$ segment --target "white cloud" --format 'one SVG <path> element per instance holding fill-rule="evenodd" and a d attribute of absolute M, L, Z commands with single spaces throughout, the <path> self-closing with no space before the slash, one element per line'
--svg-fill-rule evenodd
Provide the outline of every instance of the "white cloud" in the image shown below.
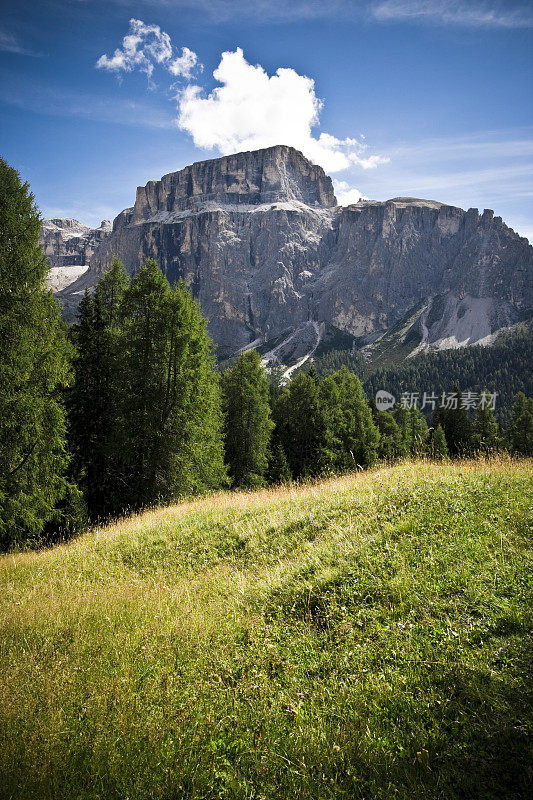
<path fill-rule="evenodd" d="M 248 63 L 240 47 L 233 52 L 223 52 L 219 65 L 212 75 L 221 85 L 206 96 L 201 86 L 190 84 L 177 92 L 178 127 L 191 135 L 196 146 L 206 149 L 216 149 L 223 154 L 262 148 L 280 144 L 290 145 L 300 150 L 312 161 L 320 165 L 328 172 L 338 172 L 354 165 L 368 171 L 390 160 L 382 156 L 368 154 L 364 137 L 340 139 L 324 131 L 314 137 L 311 130 L 318 125 L 323 101 L 316 96 L 314 81 L 290 68 L 278 68 L 274 75 L 269 76 L 262 66 Z M 161 65 L 172 75 L 189 81 L 194 70 L 203 70 L 196 53 L 184 46 L 180 55 L 175 55 L 170 37 L 157 25 L 147 25 L 141 20 L 131 19 L 128 34 L 122 39 L 122 47 L 115 50 L 112 56 L 101 55 L 95 67 L 118 73 L 139 70 L 151 78 L 156 65 Z"/>
<path fill-rule="evenodd" d="M 206 149 L 216 149 L 223 154 L 284 144 L 297 148 L 313 162 L 319 164 L 328 172 L 337 172 L 353 165 L 371 170 L 389 159 L 375 155 L 364 155 L 367 147 L 363 140 L 353 138 L 339 139 L 323 131 L 316 139 L 311 131 L 319 122 L 319 116 L 323 104 L 316 94 L 313 80 L 289 68 L 278 68 L 274 75 L 269 76 L 262 66 L 248 64 L 240 47 L 233 52 L 223 52 L 219 66 L 212 74 L 221 85 L 206 96 L 199 85 L 190 85 L 178 94 L 178 126 L 192 136 L 196 146 Z"/>
<path fill-rule="evenodd" d="M 175 76 L 179 76 L 190 79 L 195 68 L 199 67 L 200 71 L 202 69 L 202 65 L 198 63 L 198 58 L 196 53 L 187 47 L 182 47 L 182 55 L 176 58 L 168 64 L 168 71 Z"/>
<path fill-rule="evenodd" d="M 145 73 L 150 79 L 156 65 L 163 65 L 172 75 L 190 78 L 193 69 L 199 65 L 197 55 L 187 47 L 182 48 L 181 56 L 174 57 L 174 51 L 170 36 L 157 25 L 147 25 L 141 20 L 131 19 L 128 34 L 122 39 L 122 48 L 117 48 L 112 56 L 102 55 L 96 63 L 96 67 L 117 73 L 138 70 Z"/>
<path fill-rule="evenodd" d="M 533 14 L 530 0 L 327 0 L 291 0 L 256 0 L 246 3 L 241 0 L 145 0 L 145 5 L 168 9 L 169 5 L 185 14 L 192 14 L 209 23 L 226 23 L 241 19 L 259 21 L 262 25 L 325 19 L 387 23 L 394 21 L 406 23 L 457 25 L 465 27 L 514 28 L 533 27 Z M 125 0 L 110 0 L 123 6 Z"/>
<path fill-rule="evenodd" d="M 8 31 L 4 29 L 0 29 L 0 52 L 4 52 L 21 55 L 35 56 L 37 54 L 28 49 L 21 44 L 18 38 Z"/>
<path fill-rule="evenodd" d="M 364 199 L 362 193 L 357 189 L 349 185 L 348 182 L 340 180 L 333 181 L 336 198 L 340 206 L 345 206 L 357 203 L 359 200 Z"/>
<path fill-rule="evenodd" d="M 380 22 L 413 22 L 439 24 L 451 24 L 472 27 L 520 28 L 533 26 L 533 14 L 529 5 L 516 3 L 492 1 L 466 2 L 466 0 L 379 0 L 370 6 L 371 17 Z"/>

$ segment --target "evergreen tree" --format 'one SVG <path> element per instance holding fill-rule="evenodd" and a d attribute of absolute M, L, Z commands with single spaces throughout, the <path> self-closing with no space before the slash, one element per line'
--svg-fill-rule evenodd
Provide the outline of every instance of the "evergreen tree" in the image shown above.
<path fill-rule="evenodd" d="M 62 401 L 62 390 L 69 381 L 71 352 L 55 299 L 45 286 L 48 265 L 38 241 L 41 219 L 28 185 L 21 183 L 19 174 L 0 158 L 0 495 L 0 546 L 4 548 L 38 537 L 68 491 L 76 493 L 65 477 L 67 466 L 65 413 Z"/>
<path fill-rule="evenodd" d="M 125 293 L 122 309 L 124 332 L 124 362 L 123 373 L 128 386 L 122 409 L 123 473 L 126 486 L 123 501 L 130 507 L 141 507 L 172 499 L 188 493 L 220 486 L 225 480 L 221 424 L 220 395 L 218 380 L 213 368 L 212 345 L 206 331 L 206 325 L 198 306 L 182 282 L 172 289 L 154 260 L 148 260 Z"/>
<path fill-rule="evenodd" d="M 400 449 L 399 456 L 404 458 L 410 455 L 413 447 L 410 409 L 401 406 L 393 412 L 394 419 L 398 427 L 400 434 Z"/>
<path fill-rule="evenodd" d="M 345 463 L 350 457 L 349 451 L 344 452 L 344 444 L 342 436 L 344 427 L 344 417 L 343 398 L 334 374 L 325 377 L 318 385 L 317 398 L 320 418 L 322 423 L 322 438 L 316 454 L 316 461 L 320 473 L 340 471 L 356 467 L 352 458 L 350 463 L 347 467 Z M 307 373 L 314 378 L 315 372 Z"/>
<path fill-rule="evenodd" d="M 325 445 L 326 457 L 322 460 L 338 472 L 362 466 L 370 466 L 375 462 L 379 440 L 379 431 L 374 423 L 371 410 L 359 379 L 344 366 L 339 371 L 323 379 L 319 391 L 319 401 L 325 424 Z"/>
<path fill-rule="evenodd" d="M 483 452 L 488 453 L 497 450 L 501 444 L 501 439 L 499 427 L 493 412 L 487 401 L 490 394 L 486 391 L 482 393 L 482 401 L 478 403 L 472 426 L 472 449 L 476 452 Z"/>
<path fill-rule="evenodd" d="M 436 459 L 444 459 L 448 454 L 448 449 L 444 431 L 440 423 L 436 428 L 432 428 L 429 440 L 429 452 L 432 457 Z"/>
<path fill-rule="evenodd" d="M 74 327 L 73 336 L 78 349 L 75 364 L 75 381 L 69 397 L 70 439 L 73 452 L 73 470 L 88 506 L 90 515 L 93 520 L 121 511 L 120 500 L 125 491 L 122 458 L 124 442 L 120 439 L 122 411 L 128 379 L 123 370 L 124 342 L 121 308 L 129 280 L 121 262 L 115 258 L 110 269 L 98 283 L 92 295 L 86 294 L 78 309 L 78 324 Z"/>
<path fill-rule="evenodd" d="M 227 470 L 224 461 L 223 415 L 220 379 L 216 372 L 212 341 L 207 332 L 207 320 L 203 317 L 200 307 L 182 280 L 172 290 L 170 309 L 168 354 L 167 358 L 165 398 L 162 417 L 165 427 L 171 459 L 171 480 L 167 479 L 167 497 L 173 497 L 220 488 L 228 484 Z"/>
<path fill-rule="evenodd" d="M 433 419 L 433 427 L 436 428 L 440 424 L 443 428 L 448 448 L 449 454 L 453 456 L 465 456 L 470 452 L 471 448 L 472 429 L 467 409 L 463 407 L 462 398 L 462 394 L 457 384 L 454 384 L 453 399 L 448 407 L 438 407 L 435 411 Z"/>
<path fill-rule="evenodd" d="M 512 451 L 526 456 L 533 456 L 533 398 L 527 398 L 523 392 L 519 392 L 516 396 L 511 415 L 511 421 L 508 433 L 509 442 Z"/>
<path fill-rule="evenodd" d="M 274 418 L 276 426 L 276 435 L 283 447 L 292 474 L 295 479 L 319 475 L 327 465 L 322 460 L 326 447 L 326 422 L 320 406 L 317 383 L 313 373 L 306 374 L 300 371 L 282 391 L 274 407 Z"/>
<path fill-rule="evenodd" d="M 375 419 L 380 435 L 378 450 L 378 457 L 387 461 L 391 461 L 401 457 L 404 452 L 404 448 L 401 431 L 392 414 L 387 411 L 381 411 L 376 413 Z"/>
<path fill-rule="evenodd" d="M 272 484 L 285 484 L 291 482 L 292 476 L 287 458 L 283 447 L 278 440 L 272 446 L 268 469 L 268 481 Z"/>
<path fill-rule="evenodd" d="M 223 403 L 225 419 L 225 443 L 226 459 L 233 485 L 240 487 L 251 487 L 264 485 L 268 464 L 269 443 L 273 427 L 269 403 L 269 384 L 258 353 L 253 349 L 242 353 L 230 368 L 226 370 L 222 377 Z"/>
<path fill-rule="evenodd" d="M 409 414 L 410 436 L 410 454 L 415 457 L 421 456 L 426 452 L 429 433 L 428 425 L 421 411 L 415 407 L 411 407 Z"/>

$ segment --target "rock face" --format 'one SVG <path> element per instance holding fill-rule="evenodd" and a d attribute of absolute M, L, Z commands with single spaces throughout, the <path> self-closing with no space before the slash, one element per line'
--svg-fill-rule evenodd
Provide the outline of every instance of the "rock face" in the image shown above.
<path fill-rule="evenodd" d="M 40 241 L 49 260 L 52 268 L 88 265 L 95 250 L 111 231 L 111 223 L 104 219 L 99 228 L 94 229 L 86 226 L 74 219 L 63 218 L 43 221 L 40 237 Z"/>
<path fill-rule="evenodd" d="M 532 307 L 533 248 L 490 211 L 464 210 L 432 201 L 401 197 L 384 202 L 362 201 L 349 207 L 337 207 L 330 178 L 293 148 L 280 146 L 197 163 L 138 188 L 135 205 L 117 216 L 111 232 L 101 229 L 66 235 L 67 221 L 51 221 L 62 233 L 47 228 L 43 238 L 54 263 L 80 252 L 90 269 L 60 293 L 72 306 L 72 296 L 99 277 L 116 253 L 133 275 L 147 257 L 154 257 L 172 282 L 183 277 L 201 304 L 221 359 L 249 346 L 261 346 L 267 360 L 292 364 L 314 352 L 325 332 L 337 331 L 344 341 L 369 344 L 395 330 L 400 341 L 408 339 L 413 351 L 430 347 L 456 347 L 490 340 L 494 332 L 523 318 Z"/>
<path fill-rule="evenodd" d="M 47 279 L 47 285 L 63 303 L 65 316 L 70 317 L 75 314 L 76 308 L 83 295 L 85 287 L 93 285 L 96 278 L 89 271 L 89 262 L 97 248 L 110 235 L 112 228 L 111 223 L 105 219 L 97 229 L 86 226 L 74 219 L 64 218 L 44 221 L 40 232 L 40 242 L 51 266 Z"/>

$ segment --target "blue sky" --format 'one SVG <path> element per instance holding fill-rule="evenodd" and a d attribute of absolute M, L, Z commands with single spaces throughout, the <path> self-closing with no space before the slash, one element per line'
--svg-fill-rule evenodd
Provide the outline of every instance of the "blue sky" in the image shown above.
<path fill-rule="evenodd" d="M 364 196 L 379 200 L 401 195 L 431 198 L 465 207 L 491 208 L 517 231 L 533 241 L 533 4 L 522 0 L 312 0 L 241 2 L 234 0 L 106 0 L 45 0 L 41 2 L 3 0 L 0 21 L 0 154 L 29 181 L 44 217 L 71 216 L 93 226 L 133 203 L 137 186 L 196 160 L 277 142 L 296 145 L 331 174 L 344 202 Z"/>

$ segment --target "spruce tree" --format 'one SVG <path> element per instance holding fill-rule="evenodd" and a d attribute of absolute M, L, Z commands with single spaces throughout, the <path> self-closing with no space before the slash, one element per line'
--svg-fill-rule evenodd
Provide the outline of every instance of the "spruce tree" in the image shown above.
<path fill-rule="evenodd" d="M 183 280 L 172 288 L 172 295 L 169 312 L 168 347 L 166 370 L 166 383 L 162 413 L 162 421 L 165 427 L 166 445 L 166 457 L 172 469 L 166 479 L 165 495 L 170 498 L 219 488 L 228 484 L 227 470 L 224 463 L 223 420 L 221 388 L 219 376 L 215 370 L 215 360 L 213 354 L 213 343 L 207 332 L 207 321 Z"/>
<path fill-rule="evenodd" d="M 440 423 L 437 427 L 432 429 L 428 445 L 429 454 L 436 459 L 444 459 L 448 454 L 448 449 L 444 431 Z"/>
<path fill-rule="evenodd" d="M 285 484 L 291 482 L 292 476 L 285 452 L 281 443 L 278 441 L 273 443 L 269 460 L 268 473 L 268 482 L 272 484 Z"/>
<path fill-rule="evenodd" d="M 212 346 L 200 309 L 183 282 L 172 289 L 154 260 L 148 260 L 125 293 L 122 309 L 124 331 L 123 360 L 123 374 L 127 386 L 121 411 L 122 469 L 125 486 L 124 501 L 128 507 L 136 508 L 170 500 L 189 493 L 218 487 L 225 482 L 222 438 L 219 382 L 213 367 Z"/>
<path fill-rule="evenodd" d="M 258 352 L 252 349 L 242 353 L 224 373 L 222 377 L 223 402 L 225 425 L 225 444 L 226 460 L 232 484 L 237 487 L 256 487 L 264 484 L 268 465 L 269 444 L 273 427 L 269 402 L 270 387 Z"/>
<path fill-rule="evenodd" d="M 508 437 L 511 450 L 516 453 L 527 456 L 533 456 L 533 398 L 527 398 L 523 392 L 519 392 L 516 396 L 511 415 L 511 420 L 508 432 Z"/>
<path fill-rule="evenodd" d="M 452 456 L 467 456 L 471 449 L 471 441 L 472 433 L 471 424 L 467 409 L 462 406 L 462 394 L 457 383 L 453 389 L 454 399 L 449 407 L 438 407 L 433 416 L 433 427 L 435 428 L 440 424 L 444 431 L 449 453 Z"/>
<path fill-rule="evenodd" d="M 122 511 L 121 500 L 125 491 L 125 482 L 122 467 L 123 442 L 120 437 L 123 404 L 129 378 L 123 372 L 124 342 L 121 306 L 130 281 L 121 262 L 115 257 L 109 270 L 97 284 L 93 295 L 87 293 L 78 308 L 78 322 L 72 331 L 77 351 L 77 357 L 74 363 L 75 381 L 69 396 L 70 440 L 73 453 L 73 470 L 88 506 L 90 516 L 93 521 Z"/>
<path fill-rule="evenodd" d="M 489 406 L 487 402 L 483 401 L 478 404 L 472 425 L 472 449 L 476 452 L 480 452 L 487 453 L 496 451 L 501 446 L 501 439 L 500 430 L 493 411 Z M 487 399 L 490 395 L 486 391 L 481 394 Z"/>
<path fill-rule="evenodd" d="M 376 412 L 375 419 L 380 435 L 378 450 L 377 454 L 379 458 L 388 461 L 392 461 L 400 457 L 404 453 L 404 449 L 401 431 L 392 414 L 387 411 Z"/>
<path fill-rule="evenodd" d="M 351 458 L 349 451 L 345 452 L 343 439 L 344 417 L 343 398 L 334 374 L 325 377 L 318 385 L 318 404 L 320 417 L 322 424 L 322 440 L 317 455 L 317 464 L 320 464 L 320 472 L 335 472 L 356 467 L 352 459 L 349 465 L 345 464 L 346 460 Z"/>
<path fill-rule="evenodd" d="M 426 453 L 429 431 L 427 423 L 421 411 L 417 407 L 412 407 L 409 412 L 410 436 L 410 454 L 416 458 Z"/>
<path fill-rule="evenodd" d="M 319 401 L 317 382 L 312 372 L 306 374 L 300 371 L 282 391 L 274 407 L 274 418 L 276 426 L 276 434 L 282 445 L 292 474 L 295 479 L 319 475 L 329 464 L 322 461 L 327 446 L 326 437 L 326 422 Z"/>
<path fill-rule="evenodd" d="M 319 390 L 319 401 L 326 429 L 325 444 L 327 451 L 327 464 L 337 471 L 343 471 L 373 464 L 376 459 L 379 440 L 379 431 L 374 423 L 371 410 L 359 379 L 344 366 L 339 371 L 323 380 Z"/>
<path fill-rule="evenodd" d="M 401 406 L 393 412 L 394 418 L 400 432 L 400 437 L 401 444 L 399 453 L 400 457 L 407 457 L 411 454 L 413 445 L 410 409 Z"/>
<path fill-rule="evenodd" d="M 6 548 L 38 537 L 69 489 L 65 474 L 67 465 L 65 413 L 62 400 L 62 391 L 69 381 L 71 352 L 60 316 L 58 305 L 44 284 L 48 265 L 38 241 L 41 219 L 27 183 L 22 183 L 19 174 L 0 158 L 0 495 L 0 547 Z"/>

